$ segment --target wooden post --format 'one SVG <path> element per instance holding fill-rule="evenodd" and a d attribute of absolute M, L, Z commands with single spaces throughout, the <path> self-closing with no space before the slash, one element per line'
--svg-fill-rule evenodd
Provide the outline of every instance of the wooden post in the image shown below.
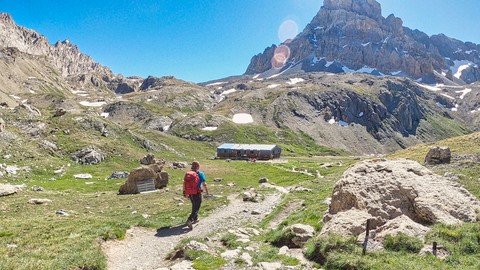
<path fill-rule="evenodd" d="M 367 246 L 368 242 L 370 227 L 371 219 L 367 219 L 366 228 L 366 232 L 364 241 L 363 246 L 362 255 L 365 255 L 366 253 Z"/>
<path fill-rule="evenodd" d="M 437 255 L 437 242 L 433 242 L 432 253 L 436 258 Z"/>

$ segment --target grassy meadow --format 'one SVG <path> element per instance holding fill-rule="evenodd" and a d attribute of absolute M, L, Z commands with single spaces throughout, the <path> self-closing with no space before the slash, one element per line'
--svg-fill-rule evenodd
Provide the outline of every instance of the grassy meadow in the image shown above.
<path fill-rule="evenodd" d="M 188 141 L 160 133 L 134 129 L 126 130 L 109 122 L 110 136 L 104 137 L 98 133 L 94 136 L 86 136 L 84 120 L 53 118 L 48 119 L 49 130 L 44 132 L 44 138 L 56 143 L 61 148 L 57 151 L 49 151 L 39 147 L 40 142 L 25 140 L 19 137 L 2 143 L 3 151 L 0 157 L 0 163 L 29 168 L 16 174 L 0 176 L 0 182 L 27 186 L 16 194 L 0 198 L 0 270 L 29 269 L 106 269 L 107 263 L 101 249 L 101 242 L 113 239 L 123 239 L 128 228 L 139 226 L 155 229 L 180 225 L 185 222 L 190 210 L 190 204 L 178 205 L 184 171 L 167 166 L 163 168 L 170 176 L 168 187 L 153 193 L 134 195 L 117 195 L 119 187 L 126 179 L 107 179 L 113 171 L 130 171 L 139 166 L 139 159 L 149 152 L 165 160 L 167 165 L 175 161 L 190 162 L 195 159 L 201 162 L 201 170 L 206 171 L 210 192 L 223 197 L 215 200 L 205 200 L 201 212 L 203 218 L 226 202 L 227 195 L 241 192 L 248 187 L 258 188 L 260 178 L 267 177 L 270 182 L 282 186 L 303 186 L 312 192 L 292 192 L 284 196 L 279 207 L 259 225 L 265 232 L 254 239 L 260 247 L 260 253 L 252 254 L 254 262 L 267 261 L 281 261 L 286 265 L 295 265 L 299 263 L 297 259 L 278 254 L 278 248 L 273 244 L 281 235 L 281 228 L 297 223 L 310 224 L 318 231 L 322 228 L 321 219 L 328 206 L 321 202 L 331 196 L 334 185 L 348 167 L 360 160 L 343 152 L 319 147 L 306 147 L 311 143 L 307 137 L 295 141 L 293 136 L 286 134 L 288 140 L 280 145 L 284 148 L 284 162 L 255 162 L 215 160 L 215 144 Z M 327 269 L 480 269 L 480 245 L 479 224 L 468 224 L 463 226 L 449 227 L 437 225 L 427 239 L 427 244 L 436 241 L 447 247 L 451 247 L 452 255 L 444 260 L 429 256 L 419 256 L 403 250 L 398 251 L 390 250 L 361 256 L 361 247 L 347 239 L 311 239 L 304 252 L 317 266 Z M 460 175 L 459 182 L 463 184 L 476 196 L 480 197 L 479 164 L 466 162 L 455 166 L 441 166 L 432 169 L 438 173 L 453 172 Z M 454 155 L 479 155 L 480 134 L 473 134 L 440 142 L 435 145 L 450 146 Z M 107 160 L 97 165 L 79 165 L 70 160 L 69 154 L 85 145 L 94 145 L 107 151 Z M 267 224 L 292 202 L 302 202 L 301 211 L 296 211 L 281 222 L 278 231 L 267 230 Z M 196 269 L 217 269 L 225 262 L 221 260 L 212 261 L 212 254 L 192 254 Z M 422 162 L 429 145 L 421 145 L 393 154 L 388 158 L 408 158 Z M 31 198 L 50 199 L 51 203 L 40 205 L 28 204 Z M 74 174 L 89 173 L 93 179 L 75 179 Z M 152 142 L 153 148 L 146 150 L 144 142 Z M 225 243 L 232 243 L 231 235 L 225 235 Z M 61 216 L 55 213 L 61 209 L 69 216 Z M 223 182 L 213 182 L 213 178 L 222 178 Z M 267 136 L 269 131 L 262 131 L 259 136 Z M 42 187 L 45 191 L 35 191 L 35 187 Z M 244 266 L 244 262 L 238 260 L 238 267 Z M 319 254 L 326 259 L 316 261 Z M 65 128 L 71 131 L 68 135 L 64 133 Z M 261 188 L 259 192 L 272 192 Z M 232 188 L 226 183 L 236 183 Z M 19 128 L 11 127 L 10 133 Z M 5 158 L 7 153 L 12 153 L 11 157 Z"/>

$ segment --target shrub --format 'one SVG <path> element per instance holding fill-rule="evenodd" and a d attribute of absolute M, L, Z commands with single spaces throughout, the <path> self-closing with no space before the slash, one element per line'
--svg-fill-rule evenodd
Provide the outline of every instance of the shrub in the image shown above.
<path fill-rule="evenodd" d="M 417 253 L 422 249 L 423 245 L 423 241 L 415 237 L 409 236 L 404 233 L 399 233 L 396 235 L 388 235 L 385 237 L 384 244 L 385 249 L 393 251 L 401 251 L 413 253 Z"/>
<path fill-rule="evenodd" d="M 245 244 L 236 240 L 238 240 L 238 238 L 235 234 L 231 233 L 228 233 L 224 235 L 220 240 L 224 246 L 230 249 L 235 249 L 240 246 L 244 246 Z"/>
<path fill-rule="evenodd" d="M 355 251 L 355 237 L 345 238 L 338 235 L 332 234 L 326 237 L 320 237 L 314 240 L 307 241 L 306 248 L 304 254 L 307 259 L 314 261 L 321 264 L 325 264 L 328 259 L 329 254 L 337 251 L 340 252 L 345 252 L 349 253 Z"/>
<path fill-rule="evenodd" d="M 282 230 L 271 231 L 269 235 L 267 237 L 267 241 L 271 243 L 273 245 L 277 247 L 287 246 L 291 248 L 293 247 L 291 239 L 295 236 L 291 230 L 286 230 L 284 229 Z"/>

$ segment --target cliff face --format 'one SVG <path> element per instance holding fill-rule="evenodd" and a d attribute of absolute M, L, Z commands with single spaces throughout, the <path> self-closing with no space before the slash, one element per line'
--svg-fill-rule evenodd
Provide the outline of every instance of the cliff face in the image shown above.
<path fill-rule="evenodd" d="M 344 72 L 356 71 L 380 75 L 380 74 L 406 76 L 432 83 L 437 79 L 439 73 L 449 80 L 458 83 L 470 83 L 479 80 L 480 46 L 469 42 L 465 43 L 442 35 L 438 35 L 430 37 L 421 31 L 413 30 L 403 26 L 403 21 L 392 14 L 386 18 L 382 17 L 380 4 L 374 0 L 325 0 L 324 5 L 317 14 L 301 33 L 292 41 L 284 43 L 290 50 L 290 56 L 280 71 L 294 67 L 309 72 L 313 71 Z M 271 46 L 262 53 L 253 57 L 247 69 L 246 74 L 258 74 L 271 70 L 276 46 Z"/>
<path fill-rule="evenodd" d="M 46 37 L 32 30 L 16 25 L 10 15 L 5 13 L 0 13 L 0 47 L 15 47 L 20 51 L 29 54 L 39 56 L 46 56 L 55 67 L 59 69 L 61 73 L 64 77 L 81 74 L 90 73 L 95 73 L 101 76 L 103 75 L 114 78 L 114 74 L 107 68 L 97 63 L 90 57 L 81 53 L 77 46 L 68 41 L 58 42 L 54 45 L 50 45 Z"/>

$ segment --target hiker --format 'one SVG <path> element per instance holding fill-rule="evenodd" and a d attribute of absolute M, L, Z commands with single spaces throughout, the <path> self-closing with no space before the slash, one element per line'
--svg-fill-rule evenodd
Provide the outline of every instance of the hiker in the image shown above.
<path fill-rule="evenodd" d="M 192 204 L 192 210 L 190 215 L 187 220 L 186 225 L 191 229 L 193 228 L 192 225 L 198 222 L 198 214 L 202 201 L 202 185 L 205 190 L 207 196 L 209 195 L 205 175 L 202 171 L 199 171 L 200 167 L 199 161 L 192 162 L 191 171 L 187 172 L 184 179 L 184 183 L 183 192 L 184 196 L 189 198 Z"/>

